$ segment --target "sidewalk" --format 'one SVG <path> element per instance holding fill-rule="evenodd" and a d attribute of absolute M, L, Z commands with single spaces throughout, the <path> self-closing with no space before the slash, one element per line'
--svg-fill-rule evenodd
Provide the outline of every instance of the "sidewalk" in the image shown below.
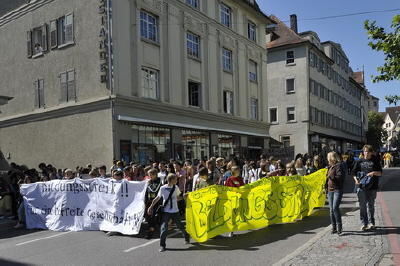
<path fill-rule="evenodd" d="M 389 253 L 388 241 L 386 236 L 387 232 L 384 226 L 382 215 L 381 207 L 376 201 L 375 215 L 377 228 L 373 231 L 361 232 L 360 227 L 359 210 L 344 214 L 342 218 L 343 226 L 343 233 L 340 237 L 336 234 L 332 235 L 330 226 L 319 232 L 316 236 L 294 252 L 273 265 L 393 265 L 390 259 L 382 259 L 384 255 Z M 351 194 L 355 198 L 355 194 Z"/>

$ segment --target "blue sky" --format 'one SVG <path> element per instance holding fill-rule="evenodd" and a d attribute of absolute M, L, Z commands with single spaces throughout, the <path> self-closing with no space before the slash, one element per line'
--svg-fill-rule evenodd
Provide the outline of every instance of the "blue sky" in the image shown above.
<path fill-rule="evenodd" d="M 353 71 L 361 71 L 364 64 L 366 87 L 375 96 L 379 98 L 380 111 L 384 111 L 385 107 L 389 106 L 383 96 L 393 94 L 400 94 L 400 81 L 372 83 L 370 76 L 377 73 L 376 68 L 384 63 L 384 55 L 373 50 L 368 45 L 368 38 L 363 26 L 366 19 L 372 20 L 376 20 L 378 25 L 389 29 L 392 19 L 395 14 L 400 14 L 400 11 L 394 12 L 385 12 L 368 14 L 322 20 L 301 20 L 305 19 L 362 12 L 371 11 L 377 11 L 400 8 L 400 0 L 383 0 L 379 1 L 371 0 L 346 0 L 326 1 L 304 0 L 258 0 L 259 5 L 264 12 L 269 15 L 274 14 L 283 21 L 288 21 L 290 14 L 296 14 L 298 18 L 298 28 L 299 32 L 310 30 L 317 32 L 322 42 L 330 40 L 341 44 L 349 59 Z"/>

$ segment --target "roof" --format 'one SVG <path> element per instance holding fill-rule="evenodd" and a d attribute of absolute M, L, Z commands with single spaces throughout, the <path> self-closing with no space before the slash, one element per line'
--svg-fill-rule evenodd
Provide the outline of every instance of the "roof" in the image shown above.
<path fill-rule="evenodd" d="M 256 0 L 254 0 L 254 3 L 251 3 L 250 0 L 238 0 L 249 6 L 256 11 L 257 11 L 258 14 L 269 20 L 270 20 L 271 23 L 274 23 L 274 21 L 267 15 L 261 10 Z"/>
<path fill-rule="evenodd" d="M 393 107 L 387 107 L 386 110 L 386 114 L 388 114 L 390 118 L 393 122 L 396 122 L 398 115 L 399 117 L 400 111 L 400 106 L 397 106 Z"/>
<path fill-rule="evenodd" d="M 267 48 L 273 48 L 285 45 L 291 44 L 295 44 L 307 42 L 309 41 L 301 37 L 291 29 L 283 22 L 280 19 L 273 15 L 270 16 L 273 21 L 276 21 L 277 25 L 276 30 L 273 32 L 279 36 L 279 38 L 268 43 L 267 44 Z"/>
<path fill-rule="evenodd" d="M 9 12 L 15 9 L 24 4 L 28 3 L 28 0 L 1 0 L 0 9 L 0 17 Z"/>

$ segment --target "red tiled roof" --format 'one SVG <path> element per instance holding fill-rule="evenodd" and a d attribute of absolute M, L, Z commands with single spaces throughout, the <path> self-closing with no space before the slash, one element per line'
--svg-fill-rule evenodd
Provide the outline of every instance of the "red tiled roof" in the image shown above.
<path fill-rule="evenodd" d="M 360 84 L 364 84 L 364 73 L 361 71 L 357 72 L 353 72 L 353 76 L 352 77 L 356 82 Z"/>
<path fill-rule="evenodd" d="M 291 29 L 283 22 L 280 19 L 273 15 L 269 16 L 272 20 L 277 22 L 277 29 L 273 32 L 279 36 L 279 38 L 275 40 L 268 43 L 267 44 L 267 48 L 272 48 L 285 45 L 291 44 L 295 44 L 305 42 L 307 42 L 307 40 L 301 37 Z"/>

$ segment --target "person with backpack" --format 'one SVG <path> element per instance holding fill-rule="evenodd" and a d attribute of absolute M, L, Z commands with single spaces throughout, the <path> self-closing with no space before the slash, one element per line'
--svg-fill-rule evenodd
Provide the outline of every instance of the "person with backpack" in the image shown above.
<path fill-rule="evenodd" d="M 161 186 L 161 187 L 156 198 L 152 202 L 147 212 L 150 217 L 153 213 L 153 208 L 158 202 L 162 197 L 164 203 L 161 205 L 161 209 L 157 211 L 161 213 L 161 222 L 160 243 L 160 247 L 159 251 L 162 252 L 166 251 L 166 241 L 168 229 L 168 223 L 171 218 L 175 223 L 182 233 L 185 239 L 185 243 L 189 245 L 189 235 L 187 234 L 183 225 L 181 222 L 181 218 L 178 207 L 178 198 L 181 194 L 180 188 L 176 185 L 178 180 L 176 174 L 168 174 L 167 179 L 168 184 Z"/>
<path fill-rule="evenodd" d="M 343 164 L 339 155 L 335 152 L 329 152 L 327 156 L 327 160 L 329 165 L 325 187 L 327 192 L 328 199 L 330 212 L 330 217 L 332 228 L 332 234 L 342 235 L 342 221 L 340 209 L 339 207 L 342 199 L 343 193 L 343 186 L 346 174 Z"/>
<path fill-rule="evenodd" d="M 376 197 L 379 184 L 379 180 L 382 175 L 382 167 L 379 161 L 374 158 L 373 153 L 373 149 L 371 145 L 364 145 L 362 150 L 363 158 L 360 158 L 355 164 L 352 173 L 357 188 L 356 190 L 359 202 L 360 210 L 360 219 L 362 223 L 361 231 L 365 231 L 375 229 L 374 206 Z"/>

